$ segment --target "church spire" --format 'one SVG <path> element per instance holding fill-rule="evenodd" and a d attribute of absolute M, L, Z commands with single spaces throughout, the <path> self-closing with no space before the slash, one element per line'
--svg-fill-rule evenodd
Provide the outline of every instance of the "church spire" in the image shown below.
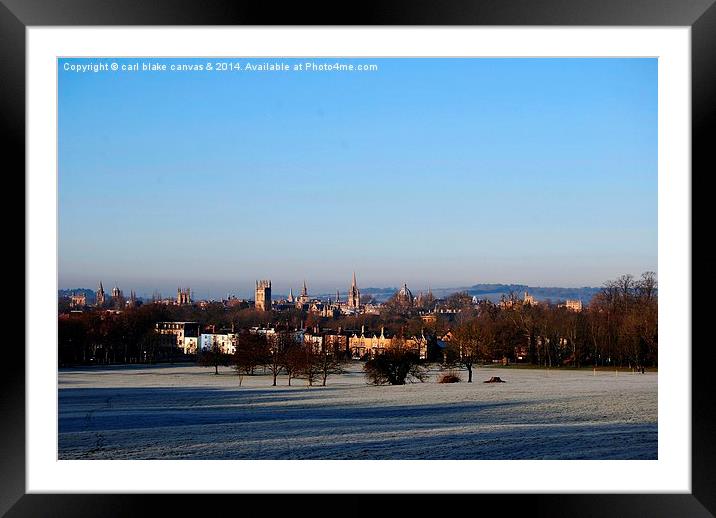
<path fill-rule="evenodd" d="M 360 293 L 358 289 L 357 284 L 356 276 L 354 270 L 353 274 L 351 287 L 348 294 L 348 301 L 347 299 L 348 306 L 353 308 L 358 309 L 360 305 Z"/>
<path fill-rule="evenodd" d="M 96 304 L 98 307 L 102 307 L 105 303 L 105 293 L 103 287 L 102 281 L 99 281 L 99 288 L 97 292 L 96 293 Z"/>

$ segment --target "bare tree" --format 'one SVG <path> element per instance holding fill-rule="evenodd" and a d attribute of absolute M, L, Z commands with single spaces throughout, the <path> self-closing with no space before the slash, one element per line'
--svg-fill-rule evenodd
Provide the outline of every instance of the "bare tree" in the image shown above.
<path fill-rule="evenodd" d="M 523 304 L 515 299 L 512 294 L 508 304 L 505 308 L 506 314 L 516 328 L 521 330 L 527 342 L 528 352 L 530 363 L 537 364 L 541 363 L 541 358 L 539 346 L 540 344 L 538 337 L 537 308 L 529 304 Z"/>
<path fill-rule="evenodd" d="M 215 369 L 215 375 L 219 375 L 218 366 L 229 366 L 229 357 L 221 348 L 215 336 L 213 336 L 211 347 L 207 350 L 201 351 L 199 358 L 199 365 L 207 367 L 213 366 Z"/>
<path fill-rule="evenodd" d="M 468 382 L 472 382 L 473 374 L 473 366 L 486 357 L 488 353 L 488 349 L 494 340 L 494 326 L 490 314 L 484 313 L 472 320 L 465 322 L 457 327 L 452 334 L 452 338 L 450 345 L 453 349 L 452 357 L 454 362 L 460 364 L 468 370 Z"/>
<path fill-rule="evenodd" d="M 302 364 L 299 370 L 299 377 L 307 380 L 307 382 L 309 387 L 313 385 L 319 378 L 321 371 L 320 353 L 317 352 L 312 344 L 303 344 L 300 348 L 303 358 Z"/>
<path fill-rule="evenodd" d="M 289 344 L 283 355 L 283 369 L 287 376 L 288 384 L 291 387 L 291 380 L 299 376 L 303 369 L 305 360 L 305 356 L 302 350 L 302 345 L 294 341 Z"/>
<path fill-rule="evenodd" d="M 362 294 L 360 298 L 360 304 L 363 305 L 372 304 L 376 302 L 376 301 L 375 297 L 371 294 Z"/>
<path fill-rule="evenodd" d="M 647 302 L 650 302 L 656 298 L 657 290 L 657 285 L 656 272 L 648 271 L 643 273 L 640 279 L 636 283 L 636 288 L 639 298 Z"/>
<path fill-rule="evenodd" d="M 239 337 L 236 350 L 233 359 L 234 368 L 239 372 L 247 374 L 253 375 L 256 367 L 266 364 L 269 353 L 267 339 L 263 336 L 246 332 L 242 332 Z"/>
<path fill-rule="evenodd" d="M 460 310 L 467 309 L 471 308 L 472 304 L 472 298 L 467 292 L 463 291 L 464 292 L 457 292 L 450 295 L 445 299 L 445 304 L 447 308 L 455 310 Z"/>
<path fill-rule="evenodd" d="M 339 357 L 331 350 L 324 346 L 319 354 L 317 359 L 319 374 L 322 381 L 322 386 L 326 386 L 327 379 L 331 375 L 344 373 L 345 371 L 342 367 L 342 363 Z"/>
<path fill-rule="evenodd" d="M 418 355 L 414 352 L 406 348 L 403 341 L 395 340 L 393 346 L 389 349 L 368 361 L 364 366 L 364 371 L 370 383 L 377 385 L 389 384 L 392 385 L 404 385 L 407 381 L 411 382 L 416 381 L 424 382 L 427 378 L 427 369 L 421 362 Z"/>
<path fill-rule="evenodd" d="M 266 365 L 272 376 L 272 386 L 277 386 L 277 377 L 282 372 L 284 364 L 284 351 L 281 346 L 279 339 L 277 341 L 269 345 Z"/>

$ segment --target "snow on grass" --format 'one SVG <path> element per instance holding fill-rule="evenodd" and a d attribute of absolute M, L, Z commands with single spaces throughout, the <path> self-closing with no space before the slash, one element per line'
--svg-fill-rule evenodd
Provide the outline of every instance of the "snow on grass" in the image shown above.
<path fill-rule="evenodd" d="M 268 375 L 244 376 L 239 387 L 239 378 L 230 368 L 221 368 L 218 377 L 212 368 L 184 365 L 97 367 L 59 370 L 59 459 L 603 459 L 657 459 L 657 373 L 640 374 L 567 370 L 522 369 L 489 367 L 474 370 L 474 383 L 437 384 L 438 371 L 433 371 L 429 382 L 395 386 L 368 386 L 359 363 L 353 363 L 345 374 L 329 378 L 327 387 L 307 387 L 304 380 L 293 380 L 290 388 L 284 376 L 274 388 Z M 483 384 L 491 376 L 500 376 L 507 383 Z"/>

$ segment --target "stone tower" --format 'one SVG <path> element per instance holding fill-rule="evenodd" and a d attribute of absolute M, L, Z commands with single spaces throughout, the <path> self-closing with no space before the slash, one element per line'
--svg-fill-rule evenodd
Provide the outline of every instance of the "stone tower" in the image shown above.
<path fill-rule="evenodd" d="M 356 276 L 354 271 L 351 287 L 348 293 L 348 306 L 352 308 L 358 309 L 360 306 L 360 292 L 357 286 Z"/>
<path fill-rule="evenodd" d="M 271 311 L 271 280 L 256 280 L 255 303 L 255 309 L 262 311 Z"/>
<path fill-rule="evenodd" d="M 127 302 L 127 307 L 133 308 L 137 306 L 137 299 L 136 294 L 134 290 L 132 290 L 131 289 L 129 298 Z"/>
<path fill-rule="evenodd" d="M 302 290 L 300 295 L 297 299 L 297 304 L 299 305 L 306 304 L 310 302 L 310 298 L 308 294 L 307 285 L 305 280 L 304 279 Z"/>
<path fill-rule="evenodd" d="M 178 287 L 177 292 L 177 297 L 176 301 L 177 305 L 186 305 L 191 304 L 191 293 L 189 288 L 182 289 Z"/>

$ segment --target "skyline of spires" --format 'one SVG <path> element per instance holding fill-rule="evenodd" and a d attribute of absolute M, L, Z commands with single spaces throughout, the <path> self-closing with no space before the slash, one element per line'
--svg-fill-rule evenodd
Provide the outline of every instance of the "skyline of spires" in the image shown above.
<path fill-rule="evenodd" d="M 306 294 L 305 300 L 301 301 L 293 295 L 293 287 L 289 287 L 288 300 L 279 295 L 277 303 L 286 302 L 305 304 L 320 303 L 326 306 L 326 300 L 331 308 L 339 307 L 360 309 L 365 305 L 380 304 L 394 295 L 404 303 L 424 305 L 429 301 L 436 298 L 432 290 L 432 283 L 427 283 L 427 292 L 420 290 L 416 296 L 411 291 L 405 281 L 400 289 L 394 287 L 378 288 L 368 288 L 368 298 L 361 304 L 360 291 L 357 286 L 357 276 L 354 270 L 351 277 L 351 288 L 348 295 L 341 302 L 340 289 L 335 290 L 335 300 L 328 290 L 319 292 L 309 298 L 306 278 L 301 282 Z M 519 285 L 522 289 L 537 290 L 537 297 L 528 297 L 536 304 L 544 300 L 553 300 L 584 304 L 584 300 L 589 301 L 601 287 L 570 287 L 566 288 Z M 104 294 L 103 281 L 98 280 L 98 290 L 94 292 L 95 300 L 92 305 L 100 307 L 110 304 L 141 304 L 149 300 L 166 303 L 174 297 L 163 297 L 156 288 L 149 298 L 145 293 L 138 297 L 136 289 L 130 289 L 128 298 L 116 282 L 111 294 Z M 234 300 L 253 301 L 252 296 L 236 295 L 228 291 L 225 299 L 211 299 L 211 298 L 192 300 L 187 296 L 182 302 L 174 298 L 174 302 L 180 304 L 201 304 Z M 470 288 L 438 288 L 438 299 L 454 293 L 463 292 Z M 59 292 L 72 291 L 73 296 L 78 289 L 92 291 L 87 288 L 76 288 L 72 289 L 60 289 Z M 270 287 L 272 280 L 265 280 L 255 282 Z M 508 289 L 516 285 L 501 284 L 494 287 Z M 558 292 L 555 294 L 544 294 L 545 290 Z M 564 293 L 568 290 L 577 293 Z M 489 296 L 496 297 L 491 291 Z M 191 291 L 187 287 L 186 292 Z M 498 289 L 497 294 L 502 293 Z M 183 290 L 178 288 L 179 293 Z M 60 297 L 66 296 L 61 293 Z"/>
<path fill-rule="evenodd" d="M 359 302 L 360 293 L 357 284 L 357 278 L 354 270 L 352 274 L 351 286 L 348 292 L 348 300 L 349 306 L 355 298 Z M 182 299 L 183 301 L 190 300 L 192 290 L 189 288 L 182 288 L 177 285 L 177 299 Z M 271 287 L 272 280 L 256 280 L 256 287 Z M 305 278 L 302 284 L 301 297 L 308 298 L 307 280 Z M 118 283 L 115 281 L 112 291 L 112 296 L 116 293 L 121 296 L 124 292 L 118 287 Z M 297 299 L 293 294 L 293 288 L 289 287 L 288 301 L 292 301 Z M 162 297 L 161 292 L 155 289 L 152 293 L 152 299 Z M 98 289 L 96 293 L 104 293 L 103 285 L 103 281 L 98 281 Z M 340 289 L 336 288 L 336 302 L 340 302 Z M 132 289 L 130 292 L 130 297 L 133 295 L 136 299 L 136 291 Z M 227 291 L 227 299 L 231 296 Z M 325 296 L 325 293 L 319 295 Z"/>

